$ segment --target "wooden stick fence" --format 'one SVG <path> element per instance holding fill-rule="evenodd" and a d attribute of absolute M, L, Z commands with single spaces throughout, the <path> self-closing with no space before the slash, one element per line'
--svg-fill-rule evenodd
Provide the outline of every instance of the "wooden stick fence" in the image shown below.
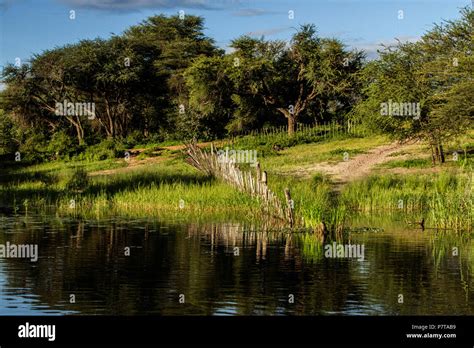
<path fill-rule="evenodd" d="M 298 137 L 299 136 L 310 135 L 314 136 L 319 135 L 324 138 L 330 138 L 341 134 L 356 135 L 365 135 L 366 133 L 359 123 L 351 120 L 348 120 L 342 123 L 338 123 L 334 121 L 309 124 L 305 124 L 297 123 L 294 136 Z M 259 130 L 248 130 L 234 135 L 239 137 L 248 136 L 252 136 L 256 137 L 267 138 L 278 135 L 287 135 L 288 126 L 283 126 L 277 127 L 273 126 L 273 127 L 264 128 Z"/>
<path fill-rule="evenodd" d="M 289 188 L 285 189 L 286 206 L 284 205 L 278 197 L 269 189 L 267 179 L 267 171 L 262 171 L 257 161 L 254 174 L 250 171 L 243 171 L 236 165 L 235 161 L 225 160 L 217 154 L 216 149 L 211 144 L 211 151 L 207 152 L 203 150 L 194 142 L 186 145 L 186 151 L 189 156 L 187 162 L 206 174 L 217 178 L 224 181 L 242 192 L 244 192 L 262 201 L 265 209 L 276 217 L 285 221 L 292 227 L 295 223 L 293 204 Z"/>

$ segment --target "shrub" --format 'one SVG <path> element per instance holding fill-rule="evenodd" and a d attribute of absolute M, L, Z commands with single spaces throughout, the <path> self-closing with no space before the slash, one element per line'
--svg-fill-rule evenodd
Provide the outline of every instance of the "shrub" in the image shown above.
<path fill-rule="evenodd" d="M 95 145 L 89 146 L 81 157 L 84 157 L 78 159 L 84 159 L 90 161 L 98 161 L 116 158 L 123 158 L 126 150 L 125 146 L 121 143 L 110 139 L 107 139 Z"/>
<path fill-rule="evenodd" d="M 124 146 L 128 148 L 131 148 L 137 145 L 142 144 L 144 143 L 146 139 L 142 133 L 142 132 L 135 130 L 136 131 L 132 131 L 123 141 Z"/>
<path fill-rule="evenodd" d="M 86 189 L 88 187 L 89 183 L 89 178 L 86 171 L 84 169 L 80 168 L 76 168 L 72 173 L 71 177 L 70 177 L 66 183 L 66 188 L 67 190 L 76 191 L 82 191 Z"/>
<path fill-rule="evenodd" d="M 15 136 L 14 135 L 16 131 L 16 127 L 14 122 L 0 109 L 0 155 L 12 154 L 16 151 L 17 145 L 14 140 Z"/>
<path fill-rule="evenodd" d="M 58 132 L 54 133 L 50 140 L 47 149 L 47 151 L 53 159 L 68 159 L 72 155 L 78 150 L 77 143 L 76 139 L 73 138 L 63 131 Z"/>
<path fill-rule="evenodd" d="M 32 132 L 27 134 L 24 139 L 21 143 L 18 151 L 20 152 L 22 161 L 31 162 L 35 163 L 45 161 L 48 157 L 48 153 L 45 149 L 47 148 L 47 143 L 44 135 L 40 133 L 36 133 Z"/>
<path fill-rule="evenodd" d="M 331 182 L 329 178 L 325 175 L 321 173 L 317 173 L 312 176 L 310 185 L 313 191 L 319 186 L 322 185 L 329 185 Z"/>

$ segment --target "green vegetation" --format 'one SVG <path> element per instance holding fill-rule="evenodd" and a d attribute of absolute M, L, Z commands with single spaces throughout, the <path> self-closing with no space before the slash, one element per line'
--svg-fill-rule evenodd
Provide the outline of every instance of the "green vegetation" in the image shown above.
<path fill-rule="evenodd" d="M 456 21 L 447 21 L 429 31 L 416 43 L 400 43 L 394 47 L 388 47 L 381 53 L 380 58 L 367 64 L 362 71 L 363 89 L 364 98 L 352 111 L 354 116 L 377 132 L 381 131 L 386 132 L 399 139 L 420 139 L 430 146 L 432 163 L 445 163 L 444 144 L 461 136 L 472 127 L 474 108 L 472 101 L 474 90 L 472 79 L 474 72 L 474 61 L 471 53 L 474 48 L 472 36 L 474 29 L 474 11 L 470 8 L 464 8 L 461 12 L 461 19 Z"/>
<path fill-rule="evenodd" d="M 390 175 L 373 176 L 364 181 L 352 183 L 346 187 L 341 196 L 342 201 L 353 210 L 369 213 L 396 213 L 403 212 L 420 222 L 423 217 L 427 220 L 426 225 L 432 227 L 451 229 L 471 229 L 474 216 L 474 194 L 472 178 L 472 171 L 461 173 L 451 173 L 416 175 L 406 175 L 402 176 Z"/>
<path fill-rule="evenodd" d="M 30 210 L 53 211 L 66 215 L 85 217 L 104 218 L 114 215 L 137 217 L 170 216 L 174 218 L 213 219 L 232 219 L 257 220 L 265 216 L 258 201 L 236 191 L 225 184 L 207 177 L 183 162 L 181 154 L 166 151 L 158 155 L 160 162 L 129 169 L 126 161 L 67 162 L 55 162 L 11 170 L 7 176 L 1 176 L 0 199 L 2 205 L 24 210 L 26 201 Z M 373 138 L 336 139 L 291 147 L 276 154 L 270 154 L 261 160 L 263 168 L 267 170 L 269 187 L 284 201 L 283 190 L 290 187 L 298 223 L 309 228 L 324 222 L 330 231 L 340 233 L 345 225 L 346 220 L 355 214 L 405 214 L 407 222 L 418 221 L 425 217 L 427 227 L 453 229 L 471 229 L 474 211 L 474 201 L 470 171 L 461 169 L 437 174 L 376 174 L 366 179 L 347 184 L 340 193 L 335 192 L 332 180 L 329 176 L 318 172 L 304 176 L 292 175 L 298 170 L 308 165 L 323 162 L 342 162 L 341 151 L 350 145 L 352 153 L 361 153 L 386 141 L 383 137 Z M 395 167 L 399 161 L 394 160 L 385 164 L 388 168 Z M 109 173 L 100 174 L 105 170 L 113 170 Z M 86 172 L 98 174 L 85 176 Z M 180 208 L 180 199 L 185 206 Z"/>
<path fill-rule="evenodd" d="M 333 163 L 342 162 L 344 159 L 344 153 L 347 149 L 350 156 L 368 151 L 372 148 L 387 143 L 387 138 L 383 136 L 371 136 L 369 137 L 344 137 L 336 138 L 332 140 L 328 139 L 317 143 L 305 144 L 285 149 L 272 156 L 265 157 L 260 159 L 262 166 L 272 174 L 280 174 L 296 176 L 296 177 L 305 176 L 303 172 L 305 169 L 310 168 L 316 164 L 327 161 Z"/>
<path fill-rule="evenodd" d="M 387 47 L 374 61 L 365 61 L 363 52 L 348 50 L 339 40 L 319 37 L 314 25 L 302 25 L 288 42 L 243 36 L 232 41 L 233 52 L 226 53 L 216 47 L 214 41 L 204 34 L 204 19 L 194 16 L 154 16 L 108 39 L 86 40 L 45 51 L 19 67 L 9 65 L 2 72 L 2 81 L 6 87 L 0 94 L 0 209 L 30 211 L 34 209 L 79 217 L 136 216 L 159 216 L 167 213 L 175 218 L 213 216 L 251 220 L 265 216 L 258 201 L 235 191 L 224 183 L 203 175 L 184 163 L 185 155 L 173 147 L 191 139 L 214 140 L 220 148 L 256 150 L 263 169 L 268 172 L 268 186 L 284 201 L 284 188 L 290 188 L 298 225 L 310 228 L 323 224 L 332 232 L 340 234 L 348 218 L 360 213 L 403 212 L 407 219 L 424 219 L 427 227 L 463 230 L 472 230 L 473 207 L 472 176 L 474 149 L 473 127 L 474 111 L 472 102 L 474 66 L 472 37 L 474 12 L 466 7 L 460 13 L 460 19 L 435 26 L 416 42 Z M 327 168 L 351 171 L 340 165 L 393 140 L 418 141 L 415 152 L 393 153 L 375 166 L 369 177 L 343 183 L 335 182 Z M 81 103 L 93 103 L 93 111 Z M 248 163 L 240 165 L 246 170 L 252 170 Z"/>
<path fill-rule="evenodd" d="M 419 158 L 415 158 L 417 159 L 413 159 L 401 160 L 391 161 L 382 165 L 382 167 L 387 168 L 427 168 L 432 166 L 430 161 L 427 159 Z"/>
<path fill-rule="evenodd" d="M 333 136 L 337 129 L 346 127 L 345 116 L 357 98 L 359 83 L 355 74 L 362 68 L 364 53 L 348 51 L 339 40 L 319 37 L 313 25 L 303 25 L 294 34 L 289 45 L 282 41 L 270 41 L 242 36 L 232 41 L 234 52 L 226 54 L 215 46 L 214 41 L 203 34 L 204 19 L 190 15 L 181 20 L 178 16 L 165 17 L 161 15 L 152 17 L 108 39 L 83 40 L 78 43 L 55 48 L 33 56 L 29 62 L 21 66 L 7 65 L 2 73 L 2 81 L 7 87 L 0 95 L 0 131 L 4 137 L 0 154 L 12 154 L 18 150 L 25 160 L 32 162 L 62 159 L 95 160 L 122 156 L 123 149 L 150 144 L 181 141 L 195 137 L 208 140 L 286 125 L 286 131 L 291 137 L 298 128 L 317 123 L 327 125 L 318 133 L 299 134 L 305 139 L 292 140 L 279 136 L 270 145 L 291 146 L 301 141 L 312 142 L 316 136 Z"/>
<path fill-rule="evenodd" d="M 43 212 L 57 211 L 62 214 L 83 217 L 105 218 L 115 214 L 133 217 L 160 216 L 166 214 L 182 218 L 209 214 L 231 218 L 241 217 L 251 219 L 259 212 L 259 205 L 248 197 L 235 191 L 223 183 L 216 183 L 179 160 L 169 158 L 165 165 L 144 166 L 137 170 L 109 175 L 86 176 L 85 167 L 92 171 L 102 169 L 113 168 L 113 166 L 99 166 L 100 162 L 91 163 L 87 166 L 83 163 L 46 165 L 37 165 L 34 170 L 29 168 L 10 173 L 8 177 L 2 177 L 3 183 L 0 189 L 0 200 L 2 205 L 22 209 L 23 202 L 28 201 L 31 207 Z M 184 201 L 183 208 L 179 207 L 180 199 Z"/>
<path fill-rule="evenodd" d="M 348 123 L 344 126 L 334 123 L 322 123 L 324 124 L 301 125 L 293 132 L 291 137 L 288 136 L 287 127 L 281 127 L 277 128 L 273 127 L 264 129 L 259 132 L 255 131 L 249 132 L 245 135 L 233 137 L 227 140 L 222 141 L 222 145 L 237 149 L 256 149 L 261 156 L 268 154 L 276 154 L 281 150 L 287 149 L 302 144 L 309 144 L 338 139 L 348 139 L 356 137 L 362 137 L 365 131 L 359 126 Z"/>

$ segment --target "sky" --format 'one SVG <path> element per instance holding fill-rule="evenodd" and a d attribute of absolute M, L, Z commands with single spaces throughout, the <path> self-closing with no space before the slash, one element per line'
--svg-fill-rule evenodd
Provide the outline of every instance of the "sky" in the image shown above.
<path fill-rule="evenodd" d="M 204 17 L 207 35 L 213 38 L 218 46 L 228 50 L 230 41 L 244 34 L 271 39 L 289 40 L 299 26 L 308 23 L 315 24 L 321 36 L 338 38 L 349 47 L 365 50 L 370 58 L 374 58 L 381 43 L 388 44 L 394 43 L 396 38 L 405 41 L 415 41 L 435 23 L 439 23 L 444 19 L 459 19 L 459 9 L 465 6 L 474 6 L 474 0 L 0 0 L 0 69 L 8 63 L 15 63 L 15 58 L 20 58 L 20 62 L 26 62 L 33 54 L 62 45 L 76 42 L 82 39 L 105 38 L 110 37 L 112 33 L 119 34 L 132 25 L 140 23 L 148 17 L 157 14 L 174 15 L 184 10 L 184 15 L 191 14 Z M 71 11 L 75 11 L 75 19 L 70 19 Z"/>

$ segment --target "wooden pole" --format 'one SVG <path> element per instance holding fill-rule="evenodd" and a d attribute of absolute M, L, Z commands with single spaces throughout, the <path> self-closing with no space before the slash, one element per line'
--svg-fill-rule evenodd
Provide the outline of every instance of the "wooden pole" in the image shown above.
<path fill-rule="evenodd" d="M 261 192 L 261 169 L 260 164 L 261 163 L 257 162 L 256 167 L 256 192 L 258 196 Z"/>
<path fill-rule="evenodd" d="M 284 192 L 285 194 L 287 205 L 287 216 L 290 227 L 293 227 L 294 223 L 293 200 L 292 202 L 290 191 L 289 188 L 285 188 Z"/>
<path fill-rule="evenodd" d="M 262 185 L 263 190 L 262 192 L 264 196 L 265 201 L 268 205 L 268 200 L 269 196 L 267 182 L 267 173 L 268 172 L 264 171 L 262 173 Z"/>
<path fill-rule="evenodd" d="M 240 169 L 233 161 L 220 161 L 216 152 L 216 147 L 211 143 L 211 152 L 206 152 L 194 143 L 187 144 L 187 152 L 189 156 L 187 162 L 203 172 L 221 179 L 227 182 L 239 190 L 247 193 L 260 199 L 264 200 L 264 209 L 284 220 L 288 220 L 293 227 L 295 219 L 291 199 L 288 189 L 287 204 L 290 209 L 284 209 L 284 204 L 268 187 L 268 175 L 266 171 L 262 171 L 259 161 L 256 165 L 256 176 L 252 175 L 251 171 L 245 172 Z"/>
<path fill-rule="evenodd" d="M 267 185 L 267 172 L 265 171 L 262 172 L 262 177 L 261 182 L 265 185 Z"/>

